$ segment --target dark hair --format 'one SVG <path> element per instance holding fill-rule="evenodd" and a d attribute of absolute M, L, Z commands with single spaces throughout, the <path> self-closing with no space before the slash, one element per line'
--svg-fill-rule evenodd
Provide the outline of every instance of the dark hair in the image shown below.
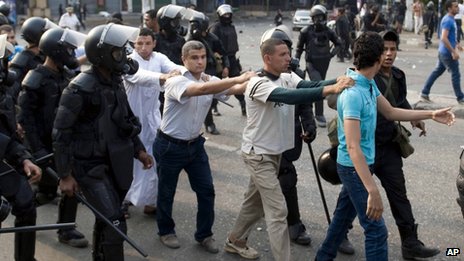
<path fill-rule="evenodd" d="M 395 31 L 391 30 L 386 30 L 388 31 L 383 31 L 379 33 L 381 37 L 382 37 L 384 41 L 392 41 L 396 43 L 396 44 L 398 48 L 399 42 L 399 37 L 397 33 Z"/>
<path fill-rule="evenodd" d="M 374 32 L 365 32 L 359 36 L 356 40 L 354 44 L 354 49 L 353 53 L 354 59 L 353 65 L 354 64 L 357 70 L 363 69 L 365 68 L 372 67 L 375 63 L 379 61 L 384 51 L 384 41 L 378 33 Z"/>
<path fill-rule="evenodd" d="M 157 10 L 153 9 L 151 9 L 145 12 L 146 15 L 147 13 L 150 18 L 151 19 L 155 19 L 157 14 Z"/>
<path fill-rule="evenodd" d="M 453 2 L 458 2 L 455 0 L 446 0 L 445 4 L 444 6 L 446 11 L 448 12 L 448 9 L 451 8 Z"/>
<path fill-rule="evenodd" d="M 8 24 L 4 24 L 0 26 L 0 32 L 3 31 L 8 32 L 6 33 L 14 32 L 14 28 L 10 25 Z"/>
<path fill-rule="evenodd" d="M 145 28 L 145 27 L 140 29 L 139 36 L 151 36 L 154 42 L 156 40 L 155 36 L 153 32 L 150 28 Z"/>
<path fill-rule="evenodd" d="M 276 48 L 275 47 L 279 45 L 287 45 L 283 40 L 275 38 L 269 38 L 262 43 L 260 47 L 261 55 L 263 57 L 267 54 L 272 54 L 274 53 Z"/>

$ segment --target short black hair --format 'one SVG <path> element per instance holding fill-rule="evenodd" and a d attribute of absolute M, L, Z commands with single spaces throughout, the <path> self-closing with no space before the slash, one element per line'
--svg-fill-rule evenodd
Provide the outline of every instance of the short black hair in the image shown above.
<path fill-rule="evenodd" d="M 397 33 L 395 31 L 391 30 L 387 30 L 379 33 L 381 37 L 382 37 L 384 41 L 391 41 L 395 42 L 398 47 L 399 43 L 399 37 Z"/>
<path fill-rule="evenodd" d="M 451 8 L 453 2 L 456 2 L 457 4 L 457 0 L 446 0 L 445 4 L 444 6 L 446 11 L 448 12 L 448 9 Z"/>
<path fill-rule="evenodd" d="M 359 36 L 355 41 L 353 54 L 354 58 L 354 64 L 357 70 L 363 69 L 365 68 L 372 67 L 375 63 L 379 61 L 384 51 L 384 41 L 382 37 L 378 33 L 374 32 L 365 32 Z"/>
<path fill-rule="evenodd" d="M 157 10 L 153 9 L 151 9 L 145 12 L 146 15 L 147 13 L 150 18 L 151 19 L 152 19 L 156 18 L 157 12 Z"/>
<path fill-rule="evenodd" d="M 139 36 L 151 36 L 154 42 L 156 40 L 155 36 L 152 30 L 149 28 L 148 28 L 145 27 L 140 29 Z"/>

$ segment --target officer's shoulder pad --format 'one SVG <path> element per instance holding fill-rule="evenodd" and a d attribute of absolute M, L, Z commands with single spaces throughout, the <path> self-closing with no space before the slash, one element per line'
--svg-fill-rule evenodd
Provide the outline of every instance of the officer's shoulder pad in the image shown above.
<path fill-rule="evenodd" d="M 24 50 L 16 54 L 11 62 L 10 66 L 16 66 L 21 68 L 26 67 L 27 64 L 32 60 L 34 56 L 31 52 L 27 50 Z"/>
<path fill-rule="evenodd" d="M 36 69 L 29 71 L 24 78 L 21 84 L 22 84 L 23 88 L 30 89 L 37 89 L 40 87 L 44 75 L 41 73 Z"/>
<path fill-rule="evenodd" d="M 84 92 L 95 92 L 97 80 L 94 75 L 84 72 L 82 72 L 76 76 L 71 82 L 70 85 L 75 87 L 77 89 Z"/>

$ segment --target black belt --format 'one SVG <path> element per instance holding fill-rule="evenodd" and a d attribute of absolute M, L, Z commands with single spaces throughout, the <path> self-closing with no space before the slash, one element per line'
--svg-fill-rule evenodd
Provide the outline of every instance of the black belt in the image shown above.
<path fill-rule="evenodd" d="M 189 145 L 190 144 L 196 142 L 200 139 L 201 135 L 193 139 L 189 140 L 184 140 L 175 138 L 170 136 L 166 134 L 160 130 L 158 130 L 158 135 L 163 138 L 169 141 L 170 142 L 177 144 Z"/>

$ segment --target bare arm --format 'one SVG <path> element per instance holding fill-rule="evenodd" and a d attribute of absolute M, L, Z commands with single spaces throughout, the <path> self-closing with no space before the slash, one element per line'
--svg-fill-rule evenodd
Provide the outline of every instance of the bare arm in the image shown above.
<path fill-rule="evenodd" d="M 428 119 L 432 119 L 437 122 L 444 124 L 451 125 L 454 123 L 455 117 L 450 108 L 446 108 L 432 111 L 433 110 L 410 110 L 392 107 L 390 103 L 386 99 L 382 94 L 377 97 L 377 106 L 380 113 L 387 119 L 393 121 L 415 121 Z"/>
<path fill-rule="evenodd" d="M 441 39 L 440 39 L 443 43 L 446 48 L 448 49 L 452 56 L 453 60 L 457 60 L 459 59 L 459 55 L 457 51 L 457 50 L 452 47 L 450 42 L 448 38 L 449 32 L 449 30 L 447 29 L 442 29 Z"/>
<path fill-rule="evenodd" d="M 360 137 L 361 133 L 360 128 L 360 121 L 353 119 L 344 119 L 344 127 L 346 142 L 347 149 L 354 166 L 357 173 L 368 193 L 368 197 L 366 215 L 371 219 L 378 220 L 381 218 L 383 211 L 383 205 L 379 190 L 375 182 L 369 169 L 363 153 L 360 146 Z"/>
<path fill-rule="evenodd" d="M 224 91 L 230 88 L 236 84 L 240 84 L 248 81 L 251 77 L 257 74 L 254 72 L 248 72 L 236 77 L 228 78 L 217 81 L 200 82 L 196 82 L 189 85 L 186 90 L 182 96 L 187 96 L 189 97 L 193 96 L 197 96 L 211 94 L 216 94 Z"/>
<path fill-rule="evenodd" d="M 246 81 L 240 84 L 237 84 L 228 89 L 227 95 L 239 95 L 244 93 L 247 85 L 248 83 L 248 81 Z"/>

